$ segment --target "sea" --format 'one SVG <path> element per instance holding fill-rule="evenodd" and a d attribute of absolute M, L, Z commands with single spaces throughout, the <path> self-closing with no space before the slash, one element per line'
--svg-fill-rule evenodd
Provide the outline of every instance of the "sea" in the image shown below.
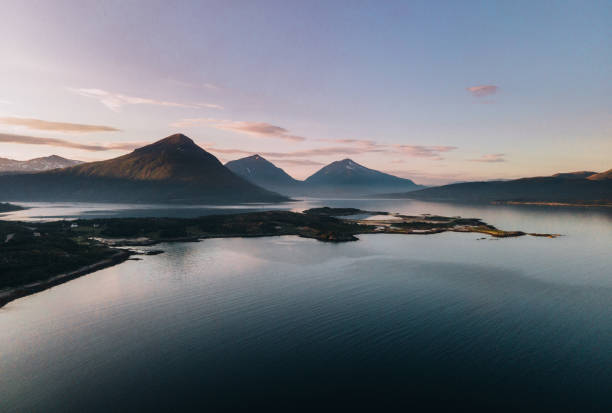
<path fill-rule="evenodd" d="M 139 257 L 14 301 L 0 309 L 0 412 L 226 411 L 612 411 L 612 208 L 481 205 L 423 202 L 408 200 L 307 199 L 287 204 L 211 206 L 27 203 L 30 209 L 0 215 L 0 219 L 33 221 L 103 217 L 152 216 L 184 217 L 276 209 L 299 211 L 320 206 L 361 208 L 367 210 L 480 218 L 501 229 L 561 234 L 560 238 L 524 237 L 499 239 L 472 233 L 444 233 L 432 235 L 361 235 L 357 242 L 328 243 L 291 236 L 260 238 L 207 239 L 199 242 L 161 244 L 150 248 L 162 249 L 164 254 Z"/>

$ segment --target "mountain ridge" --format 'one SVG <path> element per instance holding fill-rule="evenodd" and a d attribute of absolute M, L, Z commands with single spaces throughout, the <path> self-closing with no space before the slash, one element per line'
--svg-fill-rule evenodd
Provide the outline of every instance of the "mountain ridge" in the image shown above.
<path fill-rule="evenodd" d="M 311 196 L 356 195 L 360 196 L 369 194 L 387 192 L 391 190 L 411 190 L 424 188 L 408 179 L 401 178 L 365 167 L 348 158 L 333 162 L 323 167 L 303 181 L 297 180 L 275 165 L 261 156 L 257 154 L 227 162 L 226 167 L 244 178 L 265 188 L 294 196 Z"/>
<path fill-rule="evenodd" d="M 39 172 L 73 166 L 83 163 L 82 161 L 68 159 L 54 154 L 49 156 L 30 159 L 25 161 L 21 161 L 5 158 L 0 158 L 0 174 L 30 173 Z"/>
<path fill-rule="evenodd" d="M 218 159 L 197 145 L 189 138 L 181 134 L 176 134 L 139 148 L 128 154 L 108 160 L 82 164 L 62 169 L 25 175 L 11 175 L 9 180 L 0 178 L 0 197 L 5 200 L 19 200 L 23 201 L 46 200 L 109 202 L 200 203 L 281 202 L 289 198 L 261 188 L 236 175 L 222 165 Z"/>
<path fill-rule="evenodd" d="M 599 181 L 608 180 L 612 179 L 612 169 L 606 171 L 589 176 L 587 179 L 595 181 Z"/>
<path fill-rule="evenodd" d="M 598 202 L 608 203 L 612 201 L 612 179 L 593 179 L 581 177 L 571 177 L 573 173 L 565 174 L 564 173 L 546 177 L 529 177 L 506 181 L 489 181 L 458 183 L 429 188 L 407 193 L 385 194 L 394 198 L 410 198 L 437 201 L 486 202 L 521 202 L 526 203 L 533 202 L 544 203 L 548 202 L 569 203 Z"/>

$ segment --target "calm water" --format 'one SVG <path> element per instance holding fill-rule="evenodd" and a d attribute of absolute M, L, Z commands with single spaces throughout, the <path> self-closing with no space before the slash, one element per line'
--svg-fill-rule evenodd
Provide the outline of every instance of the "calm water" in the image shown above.
<path fill-rule="evenodd" d="M 127 262 L 13 302 L 0 309 L 0 411 L 37 412 L 196 409 L 200 410 L 245 409 L 272 406 L 286 410 L 370 407 L 388 411 L 391 407 L 459 409 L 468 405 L 493 409 L 609 410 L 612 405 L 612 211 L 521 207 L 480 207 L 400 201 L 307 201 L 282 207 L 297 210 L 319 205 L 359 207 L 409 213 L 430 213 L 479 217 L 501 228 L 563 233 L 563 238 L 480 239 L 478 234 L 447 233 L 427 236 L 365 235 L 358 242 L 334 245 L 295 237 L 252 239 L 222 239 L 163 245 L 164 254 Z M 59 205 L 38 204 L 36 208 L 8 216 L 14 219 L 59 216 L 126 215 L 133 206 L 85 205 L 63 208 Z M 215 208 L 203 206 L 164 211 L 163 215 L 187 215 Z M 165 208 L 158 206 L 138 207 L 138 214 L 154 213 Z"/>

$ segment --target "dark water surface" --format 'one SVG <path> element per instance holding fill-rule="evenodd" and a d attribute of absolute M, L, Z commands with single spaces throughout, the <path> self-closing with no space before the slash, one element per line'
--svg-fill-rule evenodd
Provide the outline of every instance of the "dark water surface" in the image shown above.
<path fill-rule="evenodd" d="M 161 245 L 166 253 L 112 267 L 11 303 L 0 310 L 0 411 L 31 412 L 161 410 L 253 410 L 264 407 L 293 410 L 422 409 L 551 410 L 609 410 L 612 406 L 612 213 L 604 210 L 434 204 L 406 201 L 310 201 L 288 206 L 292 209 L 322 205 L 478 217 L 501 228 L 565 234 L 557 239 L 523 237 L 498 240 L 478 240 L 479 234 L 395 235 L 368 235 L 353 243 L 331 244 L 294 237 L 206 240 L 202 242 Z M 89 205 L 63 213 L 58 205 L 40 205 L 35 215 L 83 215 L 96 208 Z"/>

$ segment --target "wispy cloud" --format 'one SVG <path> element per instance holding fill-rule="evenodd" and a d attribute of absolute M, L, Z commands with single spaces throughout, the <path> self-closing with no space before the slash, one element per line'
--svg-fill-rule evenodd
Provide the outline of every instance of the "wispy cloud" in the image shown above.
<path fill-rule="evenodd" d="M 324 165 L 324 163 L 315 161 L 298 159 L 271 159 L 270 161 L 277 164 L 296 166 L 320 166 Z"/>
<path fill-rule="evenodd" d="M 92 151 L 125 150 L 132 150 L 144 145 L 144 143 L 130 142 L 116 143 L 112 143 L 101 145 L 89 144 L 85 144 L 69 141 L 62 139 L 37 137 L 21 135 L 9 134 L 0 133 L 0 142 L 7 143 L 11 143 L 35 145 L 42 145 L 62 147 Z"/>
<path fill-rule="evenodd" d="M 260 152 L 246 151 L 241 149 L 227 148 L 217 148 L 213 146 L 207 148 L 208 151 L 225 154 L 242 154 L 249 155 L 257 153 L 265 157 L 276 158 L 297 158 L 322 156 L 345 155 L 350 155 L 361 154 L 369 152 L 383 152 L 386 150 L 380 149 L 372 149 L 356 147 L 329 147 L 315 148 L 295 151 L 283 152 Z"/>
<path fill-rule="evenodd" d="M 394 145 L 395 148 L 401 152 L 411 157 L 428 158 L 432 160 L 441 160 L 443 159 L 441 155 L 443 153 L 449 152 L 458 148 L 454 146 L 434 146 L 412 145 Z"/>
<path fill-rule="evenodd" d="M 470 159 L 470 161 L 477 162 L 493 163 L 506 162 L 505 155 L 506 154 L 500 153 L 496 154 L 486 154 L 481 156 L 481 157 L 473 159 Z"/>
<path fill-rule="evenodd" d="M 380 145 L 380 144 L 372 140 L 356 139 L 334 139 L 322 138 L 320 139 L 316 139 L 319 141 L 332 143 L 343 144 L 355 144 L 367 146 L 371 146 Z"/>
<path fill-rule="evenodd" d="M 370 153 L 391 153 L 396 154 L 401 153 L 413 157 L 427 158 L 433 160 L 442 160 L 441 154 L 447 152 L 457 149 L 455 146 L 431 146 L 409 145 L 385 145 L 370 141 L 359 140 L 360 144 L 354 144 L 346 146 L 331 146 L 292 151 L 284 152 L 259 152 L 262 156 L 281 159 L 286 158 L 302 158 L 324 156 L 341 156 L 356 155 Z M 255 154 L 255 152 L 231 148 L 217 148 L 212 145 L 207 149 L 211 151 L 224 154 Z"/>
<path fill-rule="evenodd" d="M 124 105 L 153 105 L 170 107 L 193 108 L 200 108 L 223 109 L 223 107 L 219 105 L 210 103 L 184 103 L 132 96 L 107 91 L 99 89 L 77 88 L 78 89 L 70 88 L 70 90 L 82 96 L 98 99 L 98 101 L 112 110 L 117 111 Z"/>
<path fill-rule="evenodd" d="M 170 125 L 178 128 L 196 126 L 202 124 L 206 124 L 221 130 L 226 130 L 263 138 L 272 138 L 298 142 L 306 140 L 305 137 L 293 135 L 290 131 L 282 127 L 263 122 L 236 121 L 207 118 L 185 118 Z"/>
<path fill-rule="evenodd" d="M 478 85 L 480 86 L 476 86 L 468 87 L 467 90 L 475 97 L 484 97 L 492 95 L 497 93 L 499 89 L 499 87 L 494 85 Z"/>
<path fill-rule="evenodd" d="M 293 135 L 286 129 L 282 127 L 263 122 L 253 122 L 240 121 L 236 122 L 224 122 L 213 125 L 215 128 L 225 130 L 248 134 L 249 135 L 266 138 L 274 138 L 292 141 L 303 141 L 307 139 L 300 136 Z"/>
<path fill-rule="evenodd" d="M 53 131 L 60 132 L 79 133 L 102 132 L 112 132 L 119 131 L 119 129 L 113 127 L 101 125 L 93 125 L 59 122 L 48 121 L 30 118 L 8 117 L 0 117 L 0 124 L 22 127 L 33 130 Z"/>
<path fill-rule="evenodd" d="M 281 153 L 283 152 L 267 152 L 262 154 L 266 156 L 282 158 L 301 157 L 322 156 L 339 155 L 351 155 L 362 154 L 368 152 L 385 152 L 381 149 L 373 149 L 373 150 L 355 147 L 323 147 L 321 148 L 317 148 Z"/>

